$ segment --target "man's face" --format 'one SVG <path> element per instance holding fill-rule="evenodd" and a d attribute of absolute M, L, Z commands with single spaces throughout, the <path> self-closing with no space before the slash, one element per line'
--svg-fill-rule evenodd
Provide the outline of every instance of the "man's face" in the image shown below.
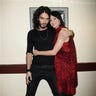
<path fill-rule="evenodd" d="M 39 17 L 39 26 L 40 28 L 45 29 L 46 28 L 48 23 L 49 23 L 49 17 L 47 13 L 43 12 Z"/>

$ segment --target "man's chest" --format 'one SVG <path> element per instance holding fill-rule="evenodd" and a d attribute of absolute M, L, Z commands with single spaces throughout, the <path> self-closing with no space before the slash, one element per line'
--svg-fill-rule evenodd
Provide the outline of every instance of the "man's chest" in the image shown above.
<path fill-rule="evenodd" d="M 31 37 L 33 37 L 32 40 L 35 47 L 36 48 L 40 49 L 41 50 L 47 50 L 52 48 L 53 46 L 54 35 L 50 34 L 48 34 L 48 35 L 44 37 L 43 35 L 37 34 L 33 34 L 35 35 Z"/>

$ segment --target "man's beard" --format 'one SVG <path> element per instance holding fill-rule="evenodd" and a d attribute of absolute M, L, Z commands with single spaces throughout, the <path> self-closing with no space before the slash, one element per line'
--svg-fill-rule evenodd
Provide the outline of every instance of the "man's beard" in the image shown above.
<path fill-rule="evenodd" d="M 43 29 L 45 29 L 47 26 L 47 24 L 40 24 L 39 27 Z"/>

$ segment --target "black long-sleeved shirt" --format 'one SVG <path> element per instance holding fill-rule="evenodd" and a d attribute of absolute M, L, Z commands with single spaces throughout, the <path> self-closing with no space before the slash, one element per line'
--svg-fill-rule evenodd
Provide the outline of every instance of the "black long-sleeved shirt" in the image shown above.
<path fill-rule="evenodd" d="M 28 32 L 27 43 L 27 53 L 32 53 L 33 47 L 37 49 L 38 50 L 43 50 L 41 51 L 49 50 L 53 48 L 53 44 L 54 36 L 55 35 L 54 31 L 49 29 L 50 30 L 46 29 L 48 30 L 39 31 L 35 29 L 33 30 L 32 30 Z M 54 63 L 54 56 L 33 56 L 32 65 L 40 65 L 38 66 L 47 65 L 53 65 Z"/>

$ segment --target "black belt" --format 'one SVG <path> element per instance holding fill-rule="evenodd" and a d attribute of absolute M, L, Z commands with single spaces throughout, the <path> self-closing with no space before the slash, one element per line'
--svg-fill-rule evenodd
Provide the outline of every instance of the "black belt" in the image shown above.
<path fill-rule="evenodd" d="M 32 69 L 40 69 L 45 70 L 43 69 L 48 70 L 53 70 L 54 69 L 54 65 L 41 65 L 43 66 L 36 65 L 32 65 Z"/>

